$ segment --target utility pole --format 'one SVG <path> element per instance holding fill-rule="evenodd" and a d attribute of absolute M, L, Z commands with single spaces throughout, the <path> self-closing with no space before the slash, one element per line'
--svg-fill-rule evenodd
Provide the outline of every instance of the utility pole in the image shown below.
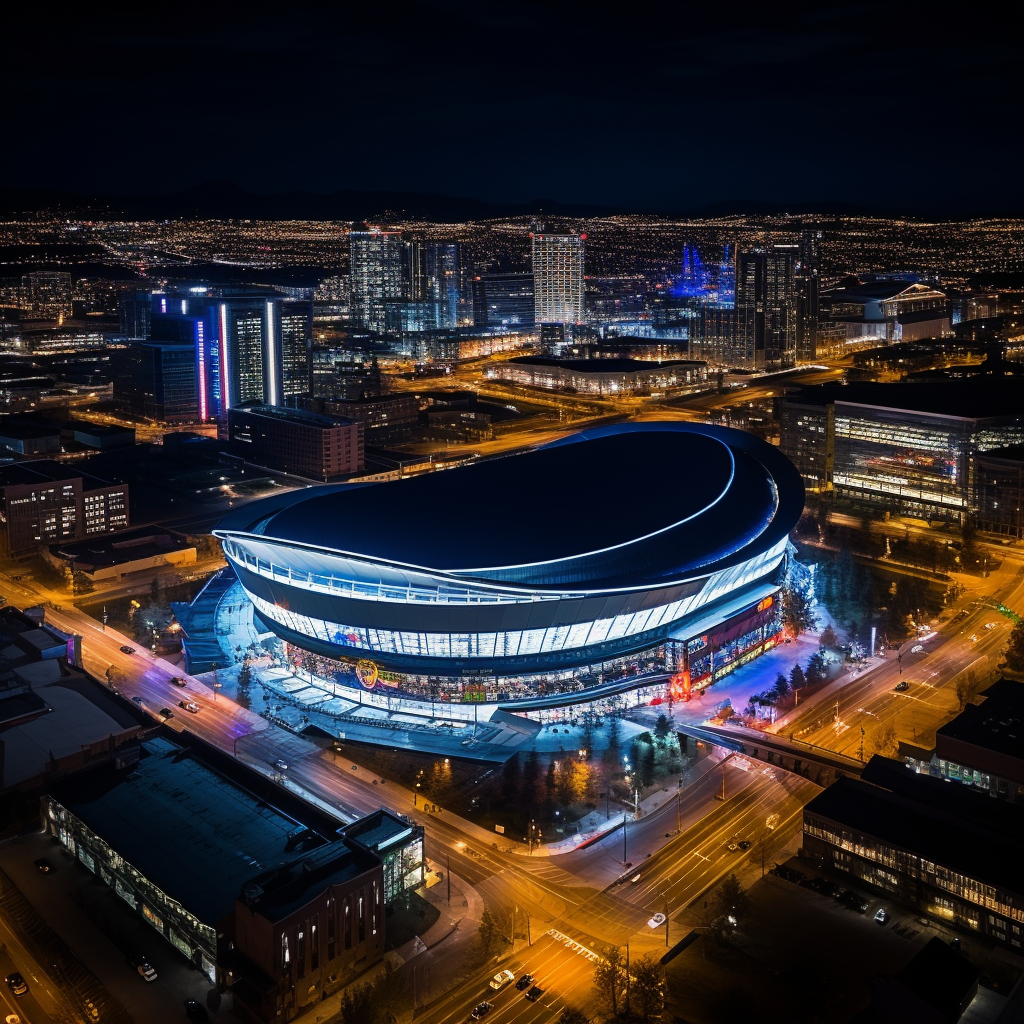
<path fill-rule="evenodd" d="M 623 824 L 623 864 L 624 868 L 628 862 L 627 857 L 627 817 L 624 809 L 623 816 L 624 817 Z"/>
<path fill-rule="evenodd" d="M 669 905 L 667 897 L 665 903 L 665 943 L 666 949 L 669 945 L 669 928 L 670 924 L 669 915 Z"/>

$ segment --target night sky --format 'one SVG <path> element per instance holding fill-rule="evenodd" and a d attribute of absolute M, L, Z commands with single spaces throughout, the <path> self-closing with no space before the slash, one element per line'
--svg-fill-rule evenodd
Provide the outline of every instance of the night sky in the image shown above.
<path fill-rule="evenodd" d="M 87 3 L 70 12 L 44 3 L 25 8 L 5 30 L 3 91 L 8 118 L 0 187 L 84 191 L 110 195 L 160 194 L 223 178 L 255 192 L 395 189 L 514 203 L 542 197 L 645 211 L 689 211 L 739 200 L 797 204 L 850 203 L 874 208 L 935 211 L 974 208 L 1020 212 L 1020 40 L 990 7 L 962 5 L 952 21 L 943 6 L 921 5 L 902 13 L 888 4 L 843 6 L 713 3 L 622 3 L 609 7 L 451 0 L 428 4 L 368 0 L 354 4 L 249 6 L 237 14 L 215 4 L 135 5 L 116 18 Z"/>

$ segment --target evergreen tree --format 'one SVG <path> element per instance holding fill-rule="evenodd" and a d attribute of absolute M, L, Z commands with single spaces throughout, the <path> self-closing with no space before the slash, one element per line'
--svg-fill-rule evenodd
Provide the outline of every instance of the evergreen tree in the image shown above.
<path fill-rule="evenodd" d="M 658 717 L 655 727 L 655 735 L 660 739 L 666 738 L 671 730 L 669 719 L 662 713 Z"/>
<path fill-rule="evenodd" d="M 788 692 L 790 688 L 790 685 L 784 674 L 780 672 L 777 676 L 774 685 L 775 691 L 779 698 L 784 697 Z"/>
<path fill-rule="evenodd" d="M 836 649 L 839 645 L 839 639 L 834 629 L 831 624 L 827 624 L 820 634 L 820 647 Z"/>
<path fill-rule="evenodd" d="M 806 680 L 802 669 L 799 663 L 795 663 L 791 671 L 790 678 L 790 685 L 794 691 L 801 689 L 806 685 Z"/>

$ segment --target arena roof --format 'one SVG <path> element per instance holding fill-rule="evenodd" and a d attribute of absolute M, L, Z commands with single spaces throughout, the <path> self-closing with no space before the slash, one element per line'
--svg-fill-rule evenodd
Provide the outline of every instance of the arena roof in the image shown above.
<path fill-rule="evenodd" d="M 721 561 L 754 542 L 766 548 L 791 530 L 802 509 L 803 489 L 795 469 L 775 448 L 744 432 L 719 427 L 679 423 L 638 423 L 585 431 L 533 451 L 394 482 L 360 487 L 330 487 L 293 493 L 288 501 L 256 502 L 228 516 L 217 529 L 255 532 L 267 538 L 359 554 L 367 558 L 446 571 L 502 577 L 487 570 L 504 567 L 538 566 L 568 559 L 587 560 L 589 578 L 620 581 L 637 572 L 649 580 L 653 568 L 670 576 Z"/>

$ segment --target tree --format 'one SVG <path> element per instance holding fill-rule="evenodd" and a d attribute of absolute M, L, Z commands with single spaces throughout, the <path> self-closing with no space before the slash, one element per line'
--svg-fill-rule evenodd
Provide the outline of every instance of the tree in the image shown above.
<path fill-rule="evenodd" d="M 379 1018 L 374 1001 L 371 982 L 349 987 L 343 992 L 339 1008 L 339 1013 L 342 1024 L 376 1024 Z"/>
<path fill-rule="evenodd" d="M 401 1015 L 406 1003 L 403 980 L 392 962 L 385 960 L 381 970 L 371 984 L 371 995 L 373 1010 L 384 1024 L 391 1024 Z"/>
<path fill-rule="evenodd" d="M 648 953 L 633 961 L 630 966 L 631 982 L 630 988 L 631 1008 L 638 1010 L 644 1022 L 648 1022 L 651 1018 L 660 1016 L 663 1006 L 663 970 L 659 961 L 653 954 Z"/>
<path fill-rule="evenodd" d="M 970 669 L 957 675 L 955 689 L 957 699 L 958 711 L 963 712 L 968 703 L 972 703 L 974 698 L 982 689 L 983 683 L 974 670 Z"/>
<path fill-rule="evenodd" d="M 506 803 L 510 805 L 517 803 L 520 787 L 520 768 L 518 754 L 515 754 L 506 761 L 502 768 L 502 795 Z"/>
<path fill-rule="evenodd" d="M 562 1011 L 557 1020 L 557 1024 L 590 1024 L 590 1018 L 582 1011 L 576 1008 L 570 1007 L 565 1007 Z"/>
<path fill-rule="evenodd" d="M 605 951 L 604 957 L 596 962 L 594 970 L 594 986 L 603 1002 L 610 1008 L 613 1017 L 618 1015 L 618 996 L 625 983 L 625 968 L 622 958 L 621 950 L 616 947 L 612 947 Z"/>
<path fill-rule="evenodd" d="M 812 655 L 809 660 L 806 672 L 806 680 L 809 685 L 814 685 L 824 681 L 827 677 L 827 663 L 824 657 L 819 651 Z"/>
<path fill-rule="evenodd" d="M 898 754 L 899 747 L 895 724 L 891 721 L 880 725 L 874 730 L 872 737 L 872 744 L 876 752 L 885 757 L 895 758 Z"/>
<path fill-rule="evenodd" d="M 839 639 L 834 629 L 831 624 L 827 624 L 820 634 L 820 646 L 824 648 L 831 648 L 836 649 L 839 645 Z"/>
<path fill-rule="evenodd" d="M 666 738 L 671 730 L 669 719 L 662 713 L 658 717 L 655 727 L 655 735 L 660 739 Z"/>
<path fill-rule="evenodd" d="M 500 924 L 488 910 L 484 910 L 478 929 L 478 935 L 483 952 L 489 957 L 501 949 L 505 942 L 505 937 L 501 929 Z"/>
<path fill-rule="evenodd" d="M 715 893 L 714 901 L 718 916 L 732 915 L 738 920 L 744 915 L 749 905 L 749 898 L 734 872 L 723 879 Z"/>
<path fill-rule="evenodd" d="M 645 743 L 642 749 L 640 762 L 638 766 L 638 773 L 640 784 L 644 789 L 649 788 L 654 785 L 655 779 L 655 752 L 653 744 Z"/>
<path fill-rule="evenodd" d="M 538 751 L 533 747 L 528 754 L 522 770 L 522 780 L 521 787 L 522 803 L 527 806 L 532 806 L 536 793 L 536 787 L 540 772 Z"/>
<path fill-rule="evenodd" d="M 77 571 L 72 573 L 72 591 L 74 595 L 82 595 L 91 593 L 96 589 L 90 577 L 84 571 Z"/>
<path fill-rule="evenodd" d="M 777 676 L 774 685 L 774 689 L 780 699 L 788 693 L 790 685 L 784 674 L 780 672 Z"/>
<path fill-rule="evenodd" d="M 795 691 L 801 689 L 806 685 L 806 680 L 802 669 L 799 663 L 795 663 L 791 671 L 790 678 L 791 687 Z"/>
<path fill-rule="evenodd" d="M 1012 672 L 1024 672 L 1024 619 L 1018 619 L 1011 631 L 1006 652 L 1006 665 Z"/>
<path fill-rule="evenodd" d="M 816 618 L 805 592 L 797 586 L 789 585 L 782 591 L 783 609 L 783 619 L 790 632 L 795 636 L 799 636 L 804 631 L 813 629 L 816 624 Z"/>

